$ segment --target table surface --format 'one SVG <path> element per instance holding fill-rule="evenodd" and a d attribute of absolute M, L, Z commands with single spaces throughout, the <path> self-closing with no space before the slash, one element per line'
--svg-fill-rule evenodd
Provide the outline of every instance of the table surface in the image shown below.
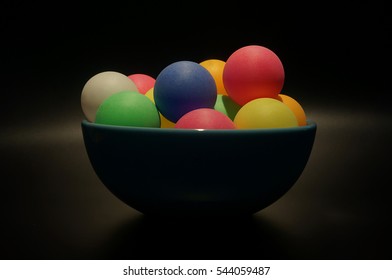
<path fill-rule="evenodd" d="M 391 191 L 389 162 L 391 157 L 392 115 L 386 110 L 365 110 L 359 106 L 351 108 L 308 103 L 304 106 L 309 117 L 317 122 L 318 128 L 312 153 L 303 173 L 291 190 L 274 204 L 247 218 L 208 219 L 184 218 L 161 218 L 147 217 L 121 202 L 109 192 L 96 176 L 87 156 L 83 142 L 80 125 L 82 118 L 77 98 L 64 110 L 47 112 L 53 119 L 42 117 L 26 123 L 5 126 L 0 142 L 1 162 L 1 240 L 0 259 L 273 259 L 392 259 Z"/>

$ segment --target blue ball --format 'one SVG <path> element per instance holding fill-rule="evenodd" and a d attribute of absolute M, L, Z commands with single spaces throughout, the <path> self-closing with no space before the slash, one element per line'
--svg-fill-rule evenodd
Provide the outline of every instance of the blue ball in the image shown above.
<path fill-rule="evenodd" d="M 169 120 L 175 123 L 179 119 L 185 114 L 195 109 L 204 108 L 214 108 L 217 97 L 217 89 L 215 81 L 209 71 L 198 63 L 190 61 L 177 61 L 164 68 L 159 74 L 156 79 L 154 87 L 154 99 L 157 107 L 161 114 Z"/>

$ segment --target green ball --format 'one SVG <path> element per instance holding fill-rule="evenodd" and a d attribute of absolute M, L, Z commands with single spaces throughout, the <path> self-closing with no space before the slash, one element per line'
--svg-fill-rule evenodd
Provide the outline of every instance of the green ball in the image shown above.
<path fill-rule="evenodd" d="M 96 115 L 95 123 L 101 124 L 125 126 L 146 127 L 151 127 L 160 128 L 160 118 L 159 113 L 154 103 L 146 96 L 136 91 L 125 90 L 113 94 L 103 101 L 98 108 Z"/>
<path fill-rule="evenodd" d="M 234 119 L 241 106 L 232 100 L 229 96 L 223 94 L 219 94 L 218 93 L 216 102 L 214 106 L 214 109 L 223 113 L 228 116 L 231 120 L 235 120 Z"/>

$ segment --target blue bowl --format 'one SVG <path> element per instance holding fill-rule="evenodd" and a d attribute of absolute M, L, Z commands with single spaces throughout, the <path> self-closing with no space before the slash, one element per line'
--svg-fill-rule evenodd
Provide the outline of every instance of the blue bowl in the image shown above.
<path fill-rule="evenodd" d="M 251 215 L 272 204 L 284 195 L 295 183 L 301 175 L 307 163 L 312 150 L 317 127 L 315 122 L 309 120 L 306 126 L 290 128 L 217 130 L 129 127 L 97 124 L 82 120 L 81 125 L 85 147 L 92 166 L 102 183 L 120 200 L 141 213 L 152 215 Z"/>

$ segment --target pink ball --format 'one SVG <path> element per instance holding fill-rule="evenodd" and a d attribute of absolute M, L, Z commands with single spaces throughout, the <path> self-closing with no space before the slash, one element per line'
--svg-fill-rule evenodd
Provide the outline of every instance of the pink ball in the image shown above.
<path fill-rule="evenodd" d="M 273 98 L 277 98 L 283 87 L 285 75 L 283 66 L 279 57 L 272 51 L 266 47 L 255 45 L 250 45 L 241 48 L 232 53 L 226 61 L 225 68 L 224 66 L 222 77 L 225 89 L 230 97 L 241 106 L 254 99 L 266 97 Z"/>
<path fill-rule="evenodd" d="M 226 115 L 221 112 L 214 109 L 208 108 L 201 108 L 190 111 L 182 116 L 175 124 L 175 128 L 188 129 L 235 129 L 234 122 Z"/>
<path fill-rule="evenodd" d="M 137 88 L 140 93 L 144 94 L 153 87 L 154 87 L 155 82 L 155 78 L 152 77 L 146 74 L 138 73 L 134 74 L 132 74 L 128 76 L 135 84 Z"/>

